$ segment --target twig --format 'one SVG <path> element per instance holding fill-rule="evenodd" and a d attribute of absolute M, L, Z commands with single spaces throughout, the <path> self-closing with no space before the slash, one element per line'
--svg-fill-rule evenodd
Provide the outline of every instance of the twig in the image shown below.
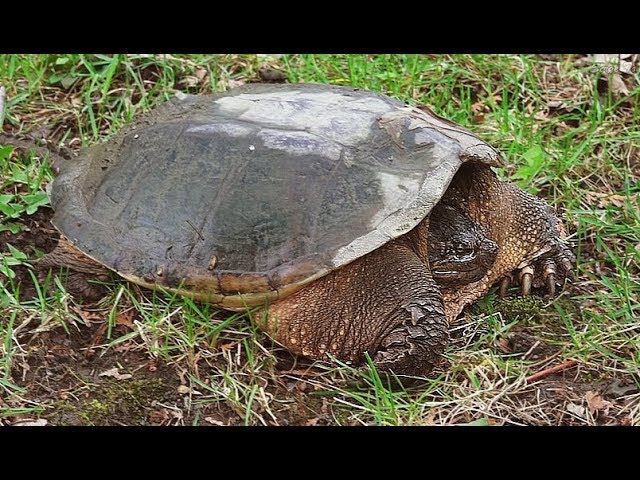
<path fill-rule="evenodd" d="M 553 367 L 548 368 L 544 370 L 538 372 L 526 378 L 525 382 L 530 383 L 550 375 L 564 370 L 572 367 L 578 364 L 578 361 L 574 360 L 569 360 Z"/>
<path fill-rule="evenodd" d="M 0 85 L 0 131 L 1 131 L 3 127 L 4 115 L 4 108 L 6 96 L 6 91 L 4 87 Z"/>

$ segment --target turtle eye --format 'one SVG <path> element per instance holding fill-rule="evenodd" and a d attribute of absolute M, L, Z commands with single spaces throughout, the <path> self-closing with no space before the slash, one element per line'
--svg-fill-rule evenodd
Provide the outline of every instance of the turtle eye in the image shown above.
<path fill-rule="evenodd" d="M 472 247 L 474 246 L 466 245 L 461 245 L 456 248 L 455 255 L 461 258 L 464 258 L 469 259 L 475 257 L 475 248 Z"/>
<path fill-rule="evenodd" d="M 471 253 L 475 250 L 474 249 L 472 245 L 464 244 L 460 244 L 462 245 L 457 246 L 456 251 L 461 254 L 467 254 Z"/>

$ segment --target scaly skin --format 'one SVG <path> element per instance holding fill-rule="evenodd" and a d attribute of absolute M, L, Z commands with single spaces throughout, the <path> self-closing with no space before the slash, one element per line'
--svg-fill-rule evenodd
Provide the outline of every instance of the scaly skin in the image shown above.
<path fill-rule="evenodd" d="M 501 290 L 511 281 L 519 282 L 523 287 L 523 294 L 529 294 L 530 283 L 535 287 L 548 286 L 551 294 L 555 291 L 555 285 L 564 283 L 565 278 L 572 276 L 575 257 L 563 241 L 566 235 L 561 222 L 555 215 L 554 210 L 543 201 L 508 183 L 499 181 L 492 170 L 472 164 L 464 164 L 456 175 L 445 196 L 448 201 L 456 202 L 467 211 L 470 217 L 484 228 L 486 235 L 499 246 L 495 262 L 481 280 L 453 289 L 443 288 L 446 316 L 449 321 L 454 320 L 467 305 L 482 297 L 495 282 L 501 279 L 507 279 Z M 532 277 L 526 278 L 532 272 Z"/>
<path fill-rule="evenodd" d="M 292 295 L 269 306 L 268 312 L 254 314 L 254 321 L 271 336 L 294 353 L 317 359 L 327 359 L 327 353 L 341 360 L 358 364 L 363 362 L 365 352 L 369 353 L 380 370 L 391 370 L 398 374 L 422 375 L 428 373 L 437 362 L 448 341 L 448 326 L 445 318 L 440 289 L 429 272 L 426 245 L 428 223 L 426 219 L 410 233 L 331 273 Z"/>

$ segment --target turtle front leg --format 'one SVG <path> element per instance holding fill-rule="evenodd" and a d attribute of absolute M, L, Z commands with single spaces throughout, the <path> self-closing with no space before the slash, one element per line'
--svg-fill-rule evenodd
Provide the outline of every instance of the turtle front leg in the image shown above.
<path fill-rule="evenodd" d="M 106 293 L 106 289 L 101 285 L 97 284 L 92 280 L 107 280 L 111 275 L 111 271 L 93 260 L 79 250 L 63 236 L 61 236 L 58 245 L 51 251 L 38 260 L 36 264 L 38 269 L 43 272 L 51 268 L 68 268 L 69 272 L 66 278 L 65 287 L 72 295 L 86 301 L 94 301 L 99 299 Z"/>
<path fill-rule="evenodd" d="M 510 184 L 502 184 L 504 193 L 517 208 L 506 229 L 506 244 L 510 250 L 502 255 L 509 257 L 502 260 L 503 268 L 496 268 L 495 277 L 502 276 L 499 294 L 504 297 L 509 286 L 513 282 L 520 284 L 522 295 L 529 295 L 532 286 L 536 288 L 546 287 L 550 297 L 555 294 L 556 286 L 562 286 L 567 278 L 572 279 L 576 260 L 575 256 L 564 241 L 566 234 L 561 221 L 552 208 L 543 201 Z"/>
<path fill-rule="evenodd" d="M 487 237 L 493 240 L 499 246 L 495 261 L 481 280 L 457 289 L 444 289 L 447 318 L 452 321 L 465 306 L 482 297 L 495 282 L 501 281 L 500 294 L 505 295 L 511 282 L 520 283 L 522 295 L 530 294 L 531 286 L 538 288 L 546 286 L 551 295 L 555 294 L 557 285 L 563 285 L 566 278 L 572 278 L 575 265 L 575 256 L 564 241 L 566 235 L 561 221 L 547 203 L 511 184 L 499 181 L 492 170 L 472 165 L 464 165 L 456 175 L 446 195 L 454 199 L 462 199 L 470 217 L 485 229 Z"/>
<path fill-rule="evenodd" d="M 367 351 L 380 370 L 409 375 L 425 375 L 436 365 L 448 339 L 448 330 L 441 293 L 430 273 L 425 255 L 416 252 L 415 245 L 407 236 L 384 246 L 324 277 L 286 298 L 271 305 L 264 320 L 260 314 L 255 316 L 257 322 L 270 336 L 296 354 L 327 361 L 329 354 L 342 361 L 361 364 Z"/>

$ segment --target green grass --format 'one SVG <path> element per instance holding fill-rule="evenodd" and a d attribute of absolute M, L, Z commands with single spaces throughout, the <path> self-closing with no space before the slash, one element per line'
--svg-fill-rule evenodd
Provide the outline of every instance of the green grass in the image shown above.
<path fill-rule="evenodd" d="M 391 389 L 372 368 L 357 370 L 340 364 L 315 366 L 290 356 L 253 327 L 245 314 L 230 315 L 189 300 L 116 282 L 109 284 L 110 294 L 91 312 L 91 322 L 55 279 L 38 289 L 35 300 L 23 300 L 8 270 L 38 256 L 37 251 L 20 252 L 4 246 L 0 268 L 3 273 L 0 309 L 0 419 L 32 417 L 50 412 L 55 403 L 32 396 L 20 375 L 31 354 L 26 347 L 52 328 L 81 332 L 92 322 L 107 325 L 99 346 L 102 356 L 133 351 L 174 370 L 188 393 L 177 403 L 163 407 L 182 414 L 178 423 L 419 425 L 426 424 L 551 424 L 640 423 L 640 279 L 640 93 L 638 67 L 625 79 L 632 94 L 623 98 L 609 88 L 603 69 L 575 55 L 546 59 L 533 55 L 285 55 L 276 57 L 249 55 L 0 55 L 0 83 L 6 87 L 5 132 L 43 132 L 52 144 L 76 149 L 107 139 L 135 116 L 171 98 L 176 91 L 210 94 L 256 78 L 263 62 L 282 70 L 290 82 L 320 82 L 372 89 L 416 105 L 426 105 L 439 114 L 467 127 L 501 150 L 506 161 L 498 174 L 555 205 L 563 215 L 578 257 L 578 279 L 557 301 L 523 305 L 497 302 L 494 292 L 468 310 L 466 317 L 452 325 L 452 342 L 445 356 L 449 365 L 424 384 Z M 0 148 L 0 233 L 5 230 L 4 244 L 26 229 L 24 217 L 46 206 L 45 186 L 53 177 L 45 159 L 16 153 L 7 145 Z M 564 373 L 564 383 L 554 376 L 529 385 L 526 377 L 565 360 L 577 360 L 580 366 Z M 586 391 L 596 392 L 609 402 L 608 410 L 589 410 Z M 617 382 L 626 385 L 629 393 L 615 397 L 607 385 Z M 291 368 L 280 368 L 278 360 L 292 363 Z"/>

